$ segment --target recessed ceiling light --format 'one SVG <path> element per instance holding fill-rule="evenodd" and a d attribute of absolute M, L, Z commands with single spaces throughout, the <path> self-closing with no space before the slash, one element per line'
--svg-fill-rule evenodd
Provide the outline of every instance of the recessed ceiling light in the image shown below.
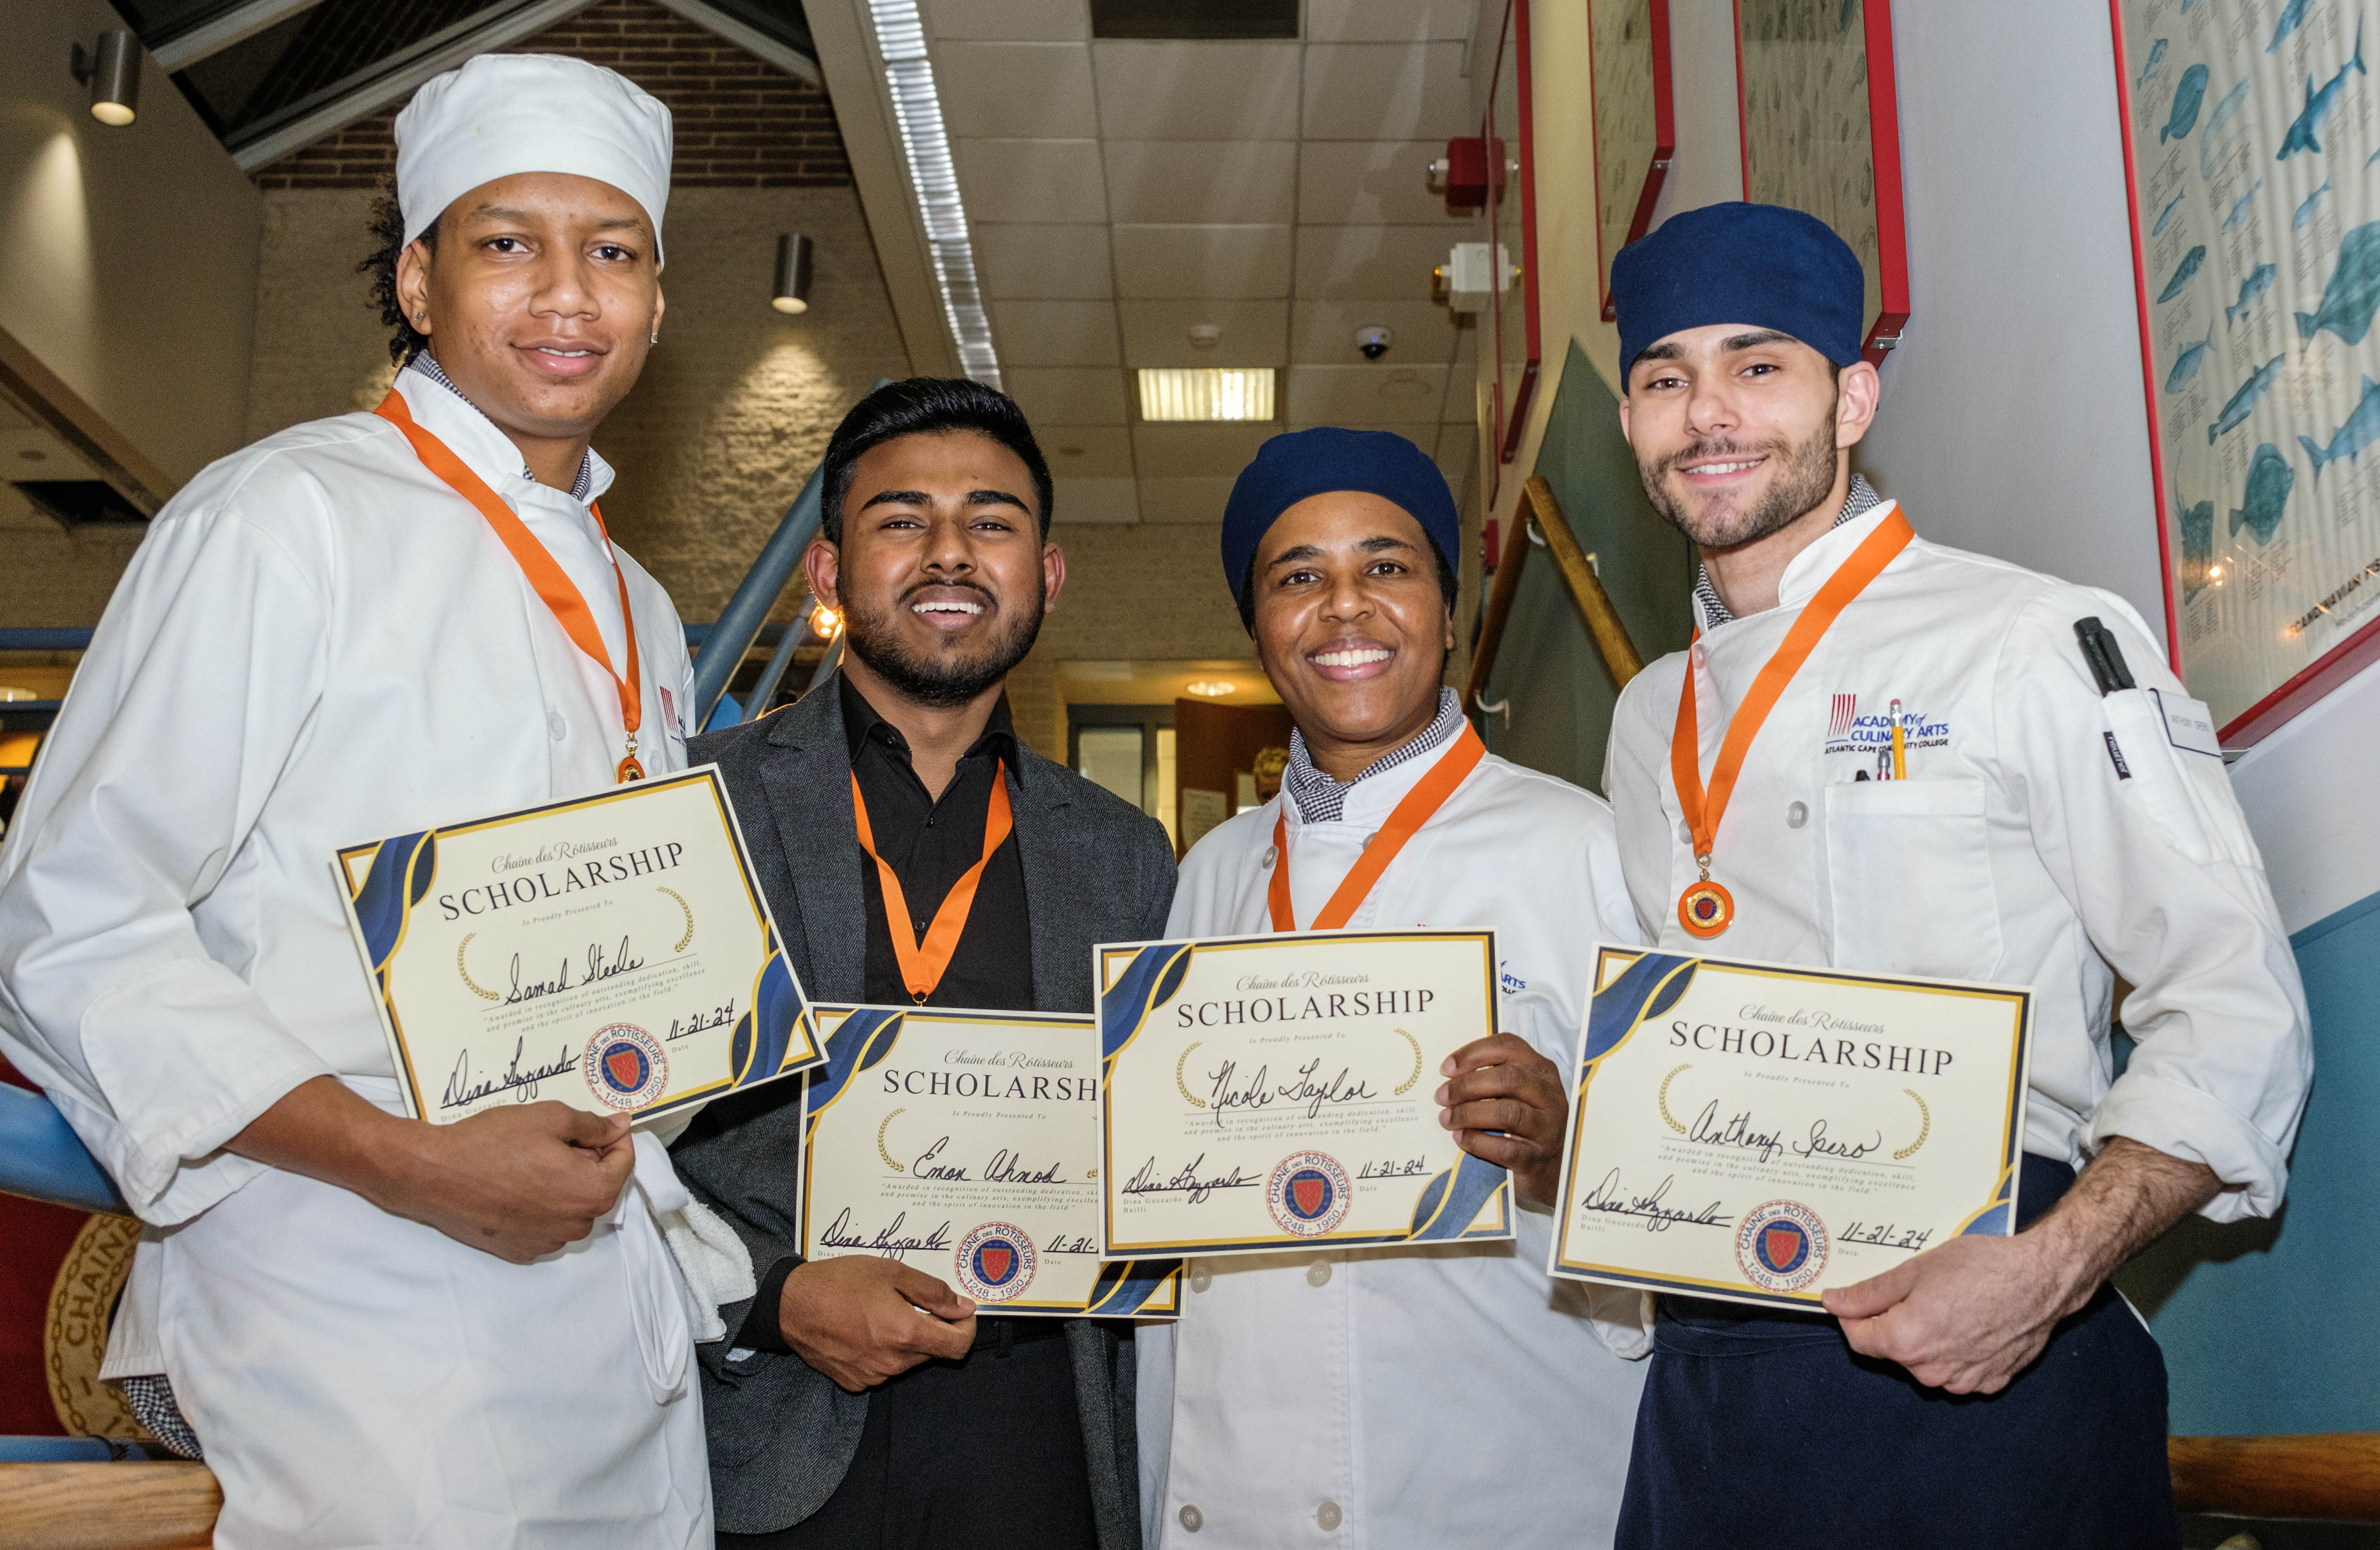
<path fill-rule="evenodd" d="M 1271 368 L 1241 369 L 1169 368 L 1138 370 L 1141 417 L 1148 421 L 1266 421 L 1274 419 L 1275 372 Z"/>
<path fill-rule="evenodd" d="M 1208 698 L 1218 698 L 1229 695 L 1235 691 L 1236 686 L 1232 682 L 1221 680 L 1202 680 L 1189 683 L 1186 687 L 1188 692 L 1194 695 Z"/>

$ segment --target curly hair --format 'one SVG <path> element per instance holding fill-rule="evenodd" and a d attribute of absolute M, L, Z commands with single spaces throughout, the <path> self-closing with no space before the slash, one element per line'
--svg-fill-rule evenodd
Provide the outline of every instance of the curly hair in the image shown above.
<path fill-rule="evenodd" d="M 406 246 L 404 219 L 393 174 L 384 177 L 371 204 L 369 229 L 381 245 L 357 266 L 357 272 L 370 277 L 371 297 L 380 307 L 383 323 L 394 331 L 388 348 L 393 363 L 400 368 L 429 347 L 429 337 L 416 330 L 403 310 L 396 285 L 398 259 Z M 438 237 L 438 224 L 434 222 L 420 234 L 420 240 L 434 253 Z"/>

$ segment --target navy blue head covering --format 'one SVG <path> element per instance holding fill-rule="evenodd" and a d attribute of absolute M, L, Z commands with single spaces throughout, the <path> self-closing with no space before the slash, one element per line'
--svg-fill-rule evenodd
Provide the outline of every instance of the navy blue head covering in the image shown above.
<path fill-rule="evenodd" d="M 1291 506 L 1311 495 L 1338 491 L 1366 492 L 1391 502 L 1415 518 L 1450 569 L 1457 568 L 1461 541 L 1460 516 L 1445 478 L 1434 461 L 1410 440 L 1390 432 L 1315 428 L 1276 435 L 1264 443 L 1254 461 L 1239 475 L 1226 506 L 1221 531 L 1221 555 L 1229 586 L 1243 605 L 1249 567 L 1264 533 Z"/>
<path fill-rule="evenodd" d="M 1854 252 L 1832 229 L 1811 214 L 1780 206 L 1735 201 L 1715 204 L 1674 215 L 1646 237 L 1622 249 L 1613 262 L 1611 282 L 1620 333 L 1621 370 L 1628 371 L 1645 348 L 1674 332 L 1718 323 L 1740 323 L 1778 330 L 1806 343 L 1840 366 L 1861 359 L 1865 303 L 1864 272 Z"/>

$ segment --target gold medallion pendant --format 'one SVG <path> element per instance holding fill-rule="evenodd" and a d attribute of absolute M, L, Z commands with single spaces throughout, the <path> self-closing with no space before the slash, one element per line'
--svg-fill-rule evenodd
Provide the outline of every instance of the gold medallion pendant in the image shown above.
<path fill-rule="evenodd" d="M 1687 933 L 1700 939 L 1710 939 L 1723 934 L 1731 922 L 1734 910 L 1731 894 L 1722 885 L 1706 878 L 1689 887 L 1680 896 L 1677 913 L 1681 924 Z"/>

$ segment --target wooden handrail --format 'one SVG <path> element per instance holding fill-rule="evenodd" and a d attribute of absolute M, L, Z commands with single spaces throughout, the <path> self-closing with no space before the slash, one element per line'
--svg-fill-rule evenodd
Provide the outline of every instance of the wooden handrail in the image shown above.
<path fill-rule="evenodd" d="M 1645 665 L 1594 568 L 1577 543 L 1549 486 L 1540 475 L 1528 478 L 1494 581 L 1463 693 L 1464 712 L 1475 714 L 1493 668 L 1517 592 L 1522 567 L 1530 549 L 1526 530 L 1534 519 L 1561 579 L 1616 686 L 1623 688 Z"/>
<path fill-rule="evenodd" d="M 0 1520 L 7 1524 L 6 1542 L 14 1550 L 172 1550 L 210 1545 L 222 1498 L 212 1471 L 199 1462 L 0 1463 Z"/>
<path fill-rule="evenodd" d="M 2253 1436 L 2177 1436 L 2168 1438 L 2168 1461 L 2180 1510 L 2247 1518 L 2380 1521 L 2380 1432 Z"/>
<path fill-rule="evenodd" d="M 1463 693 L 1462 705 L 1466 714 L 1479 713 L 1479 700 L 1494 664 L 1517 591 L 1522 568 L 1531 546 L 1526 534 L 1527 514 L 1517 512 L 1495 577 Z"/>

